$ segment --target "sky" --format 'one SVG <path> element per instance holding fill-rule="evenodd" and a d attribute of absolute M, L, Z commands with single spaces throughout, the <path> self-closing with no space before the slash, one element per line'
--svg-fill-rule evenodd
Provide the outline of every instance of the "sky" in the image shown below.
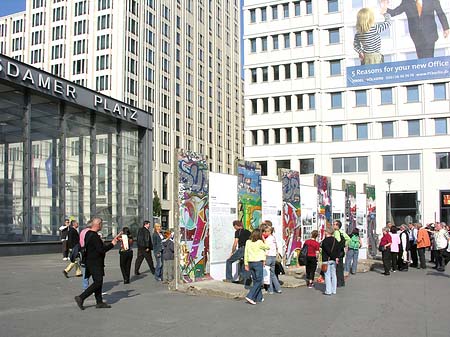
<path fill-rule="evenodd" d="M 0 17 L 8 15 L 14 13 L 22 11 L 24 11 L 26 7 L 26 0 L 0 0 Z"/>

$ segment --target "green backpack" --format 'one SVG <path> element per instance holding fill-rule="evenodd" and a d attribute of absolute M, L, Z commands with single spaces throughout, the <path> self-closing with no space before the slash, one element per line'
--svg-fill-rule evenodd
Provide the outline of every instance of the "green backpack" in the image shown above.
<path fill-rule="evenodd" d="M 352 249 L 356 250 L 360 248 L 360 239 L 358 235 L 352 235 L 351 239 L 348 245 L 349 248 Z"/>

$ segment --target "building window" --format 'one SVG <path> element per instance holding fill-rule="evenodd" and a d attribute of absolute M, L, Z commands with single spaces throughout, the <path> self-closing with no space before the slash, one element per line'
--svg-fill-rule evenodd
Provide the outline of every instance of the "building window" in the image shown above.
<path fill-rule="evenodd" d="M 314 66 L 314 61 L 309 61 L 311 62 L 307 62 L 308 70 L 308 75 L 309 77 L 313 77 L 315 75 Z"/>
<path fill-rule="evenodd" d="M 272 6 L 271 5 L 272 11 L 272 18 L 273 20 L 277 20 L 278 18 L 278 6 L 276 5 Z"/>
<path fill-rule="evenodd" d="M 265 144 L 265 145 L 269 143 L 269 130 L 265 129 L 264 131 L 263 129 L 263 144 Z"/>
<path fill-rule="evenodd" d="M 298 94 L 297 96 L 296 94 L 297 100 L 297 108 L 298 110 L 302 110 L 303 108 L 303 96 L 302 94 Z"/>
<path fill-rule="evenodd" d="M 342 108 L 342 92 L 336 92 L 330 94 L 331 100 L 331 108 L 333 109 L 337 109 Z"/>
<path fill-rule="evenodd" d="M 392 88 L 382 88 L 381 90 L 380 88 L 381 104 L 391 104 L 393 103 L 392 94 Z"/>
<path fill-rule="evenodd" d="M 336 44 L 340 43 L 340 37 L 339 28 L 335 28 L 337 29 L 330 29 L 328 30 L 329 34 L 329 44 Z"/>
<path fill-rule="evenodd" d="M 302 76 L 302 63 L 296 63 L 296 76 L 297 78 L 301 78 Z"/>
<path fill-rule="evenodd" d="M 295 16 L 299 16 L 301 15 L 300 2 L 301 1 L 296 1 L 298 2 L 294 2 Z"/>
<path fill-rule="evenodd" d="M 435 121 L 435 135 L 446 135 L 447 133 L 447 119 L 445 118 L 436 118 Z"/>
<path fill-rule="evenodd" d="M 252 68 L 251 71 L 251 83 L 256 83 L 257 81 L 257 70 L 256 68 Z"/>
<path fill-rule="evenodd" d="M 290 48 L 290 35 L 288 32 L 287 34 L 283 34 L 284 40 L 284 48 Z"/>
<path fill-rule="evenodd" d="M 310 30 L 306 32 L 307 38 L 307 45 L 309 46 L 313 45 L 314 41 L 313 32 L 314 31 Z"/>
<path fill-rule="evenodd" d="M 394 129 L 392 120 L 387 122 L 382 122 L 382 138 L 393 138 L 394 134 Z"/>
<path fill-rule="evenodd" d="M 339 11 L 338 0 L 328 0 L 328 13 L 332 13 L 337 12 Z"/>
<path fill-rule="evenodd" d="M 329 60 L 330 70 L 330 75 L 333 76 L 341 75 L 341 60 L 331 60 L 330 62 Z"/>
<path fill-rule="evenodd" d="M 300 159 L 300 174 L 313 174 L 314 172 L 314 159 L 312 158 L 310 159 Z"/>
<path fill-rule="evenodd" d="M 315 94 L 310 94 L 308 95 L 309 103 L 309 109 L 314 110 L 315 108 Z"/>
<path fill-rule="evenodd" d="M 280 97 L 275 97 L 273 98 L 274 102 L 274 112 L 279 112 L 280 110 Z"/>
<path fill-rule="evenodd" d="M 252 39 L 250 39 L 251 51 L 252 53 L 256 53 L 256 39 L 254 38 Z"/>
<path fill-rule="evenodd" d="M 411 86 L 407 86 L 407 101 L 408 103 L 419 102 L 419 88 L 417 85 L 413 85 Z"/>
<path fill-rule="evenodd" d="M 280 129 L 276 128 L 278 129 L 273 129 L 274 133 L 274 140 L 275 144 L 280 144 Z"/>
<path fill-rule="evenodd" d="M 295 35 L 296 47 L 301 47 L 301 32 L 295 32 Z"/>
<path fill-rule="evenodd" d="M 285 79 L 290 79 L 291 77 L 291 66 L 290 64 L 286 64 L 284 65 L 285 73 Z"/>
<path fill-rule="evenodd" d="M 291 128 L 287 128 L 285 129 L 286 133 L 286 143 L 292 143 L 292 130 Z"/>
<path fill-rule="evenodd" d="M 285 96 L 285 101 L 286 111 L 290 111 L 292 110 L 291 105 L 291 96 Z"/>
<path fill-rule="evenodd" d="M 336 142 L 338 141 L 342 141 L 343 139 L 343 126 L 341 125 L 335 125 L 331 127 L 332 129 L 332 141 Z"/>
<path fill-rule="evenodd" d="M 274 50 L 278 50 L 279 48 L 279 42 L 278 35 L 273 35 L 272 38 L 273 44 L 273 48 Z"/>
<path fill-rule="evenodd" d="M 262 99 L 263 105 L 263 113 L 268 113 L 268 98 L 264 98 Z"/>
<path fill-rule="evenodd" d="M 279 80 L 279 65 L 275 65 L 277 66 L 273 66 L 273 77 L 274 81 Z"/>
<path fill-rule="evenodd" d="M 443 152 L 441 153 L 436 153 L 436 168 L 439 169 L 449 169 L 450 167 L 450 152 Z"/>
<path fill-rule="evenodd" d="M 97 167 L 97 195 L 104 196 L 106 193 L 106 169 L 105 164 L 98 164 Z"/>
<path fill-rule="evenodd" d="M 262 80 L 263 82 L 267 82 L 268 80 L 268 67 L 263 67 L 261 68 L 262 70 Z"/>
<path fill-rule="evenodd" d="M 409 120 L 408 123 L 408 136 L 411 137 L 416 136 L 420 136 L 420 120 Z"/>
<path fill-rule="evenodd" d="M 267 51 L 267 37 L 262 37 L 261 39 L 262 47 L 262 51 Z"/>
<path fill-rule="evenodd" d="M 256 10 L 254 9 L 250 9 L 250 21 L 251 23 L 255 23 L 256 21 Z"/>
<path fill-rule="evenodd" d="M 305 1 L 306 5 L 306 13 L 307 15 L 312 14 L 313 10 L 312 4 L 312 0 L 307 0 Z"/>
<path fill-rule="evenodd" d="M 359 91 L 355 91 L 356 108 L 357 107 L 366 107 L 367 105 L 367 91 L 365 90 L 357 90 Z"/>
<path fill-rule="evenodd" d="M 284 5 L 283 3 L 283 17 L 285 18 L 289 18 L 289 3 L 285 3 Z"/>
<path fill-rule="evenodd" d="M 311 126 L 310 128 L 309 126 L 310 134 L 310 142 L 316 142 L 316 128 L 315 126 Z"/>
<path fill-rule="evenodd" d="M 364 172 L 368 172 L 368 156 L 363 156 L 361 157 L 346 157 L 332 158 L 332 167 L 333 173 L 343 173 Z"/>
<path fill-rule="evenodd" d="M 262 7 L 261 10 L 261 21 L 263 22 L 267 21 L 267 11 L 266 7 Z"/>
<path fill-rule="evenodd" d="M 299 127 L 297 128 L 298 132 L 298 142 L 304 142 L 304 127 Z"/>
<path fill-rule="evenodd" d="M 368 139 L 368 124 L 366 123 L 361 123 L 356 125 L 357 129 L 357 139 L 359 140 L 363 140 Z"/>
<path fill-rule="evenodd" d="M 435 83 L 434 85 L 433 83 L 434 93 L 434 100 L 445 100 L 446 98 L 446 87 L 445 83 Z"/>
<path fill-rule="evenodd" d="M 251 100 L 252 108 L 252 114 L 257 114 L 257 99 L 253 99 Z M 178 129 L 177 131 L 179 131 Z M 177 120 L 178 122 L 178 119 Z"/>
<path fill-rule="evenodd" d="M 258 145 L 257 142 L 257 130 L 251 130 L 252 144 L 253 145 Z"/>
<path fill-rule="evenodd" d="M 416 170 L 420 170 L 420 154 L 402 154 L 400 155 L 386 155 L 382 156 L 383 158 L 383 171 L 395 171 Z"/>

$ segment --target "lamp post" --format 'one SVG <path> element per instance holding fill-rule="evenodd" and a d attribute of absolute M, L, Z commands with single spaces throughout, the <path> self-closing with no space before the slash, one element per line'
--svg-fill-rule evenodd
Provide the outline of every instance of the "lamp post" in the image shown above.
<path fill-rule="evenodd" d="M 386 181 L 386 182 L 388 185 L 388 221 L 390 222 L 392 221 L 391 216 L 391 186 L 392 182 L 393 182 L 391 178 L 388 178 Z"/>

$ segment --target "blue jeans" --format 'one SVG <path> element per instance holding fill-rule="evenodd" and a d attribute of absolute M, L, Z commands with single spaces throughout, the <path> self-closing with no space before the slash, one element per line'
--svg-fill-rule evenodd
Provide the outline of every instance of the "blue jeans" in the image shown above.
<path fill-rule="evenodd" d="M 247 295 L 247 298 L 254 300 L 256 302 L 261 302 L 263 297 L 262 295 L 263 275 L 263 264 L 262 260 L 257 262 L 249 262 L 249 266 L 251 275 L 253 280 L 253 284 L 252 287 Z"/>
<path fill-rule="evenodd" d="M 82 289 L 85 290 L 89 287 L 89 279 L 85 277 L 86 268 L 84 266 L 80 267 L 82 268 Z"/>
<path fill-rule="evenodd" d="M 345 271 L 347 274 L 350 270 L 350 265 L 352 274 L 355 274 L 357 270 L 358 258 L 359 254 L 359 250 L 357 248 L 356 250 L 352 249 L 348 249 L 347 254 L 346 252 L 345 267 Z"/>
<path fill-rule="evenodd" d="M 275 274 L 275 269 L 276 257 L 274 256 L 267 256 L 266 261 L 266 266 L 270 267 L 270 282 L 268 291 L 270 292 L 277 291 L 277 292 L 281 290 L 281 287 L 277 278 Z"/>
<path fill-rule="evenodd" d="M 328 268 L 325 274 L 325 283 L 326 287 L 325 294 L 329 295 L 334 294 L 336 294 L 337 285 L 336 266 L 336 262 L 334 261 L 329 261 L 325 263 L 329 264 L 328 265 Z"/>
<path fill-rule="evenodd" d="M 226 261 L 226 279 L 229 280 L 233 280 L 232 269 L 232 264 L 235 262 L 240 260 L 244 258 L 244 255 L 245 247 L 239 247 Z M 246 274 L 243 270 L 242 273 L 242 278 L 246 278 L 247 272 Z M 241 271 L 239 265 L 238 266 L 238 274 L 241 275 Z"/>
<path fill-rule="evenodd" d="M 162 279 L 162 253 L 156 253 L 155 254 L 154 253 L 156 262 L 155 273 L 155 278 L 157 281 L 161 281 Z"/>

